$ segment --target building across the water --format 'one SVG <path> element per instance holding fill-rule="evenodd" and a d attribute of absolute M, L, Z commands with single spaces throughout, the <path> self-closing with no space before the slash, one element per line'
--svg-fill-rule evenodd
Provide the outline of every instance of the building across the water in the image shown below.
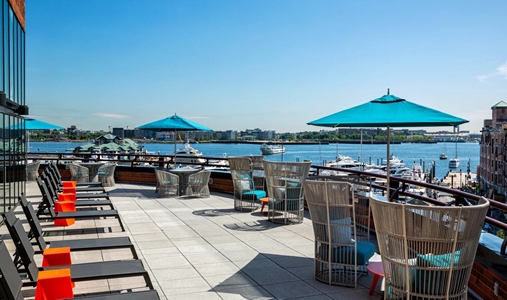
<path fill-rule="evenodd" d="M 492 118 L 484 120 L 480 144 L 480 162 L 477 171 L 477 177 L 482 191 L 490 198 L 504 202 L 506 198 L 507 172 L 507 162 L 507 102 L 501 101 L 492 106 Z"/>

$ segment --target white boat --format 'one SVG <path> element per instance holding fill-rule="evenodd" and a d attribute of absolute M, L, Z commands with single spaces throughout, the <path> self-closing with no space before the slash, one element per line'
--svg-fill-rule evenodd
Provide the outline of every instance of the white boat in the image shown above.
<path fill-rule="evenodd" d="M 458 168 L 460 164 L 459 158 L 455 157 L 449 160 L 449 168 Z"/>
<path fill-rule="evenodd" d="M 285 152 L 285 148 L 283 145 L 273 144 L 265 144 L 265 143 L 261 145 L 260 149 L 262 154 L 264 155 L 268 155 L 284 153 Z"/>
<path fill-rule="evenodd" d="M 444 153 L 442 153 L 439 158 L 442 160 L 444 160 L 448 158 L 446 154 Z"/>
<path fill-rule="evenodd" d="M 196 163 L 200 163 L 202 164 L 206 162 L 206 160 L 202 158 L 202 153 L 197 150 L 191 146 L 188 142 L 186 142 L 183 147 L 177 149 L 175 153 L 176 158 L 175 159 L 175 163 L 178 164 Z"/>
<path fill-rule="evenodd" d="M 455 157 L 449 160 L 449 167 L 450 169 L 457 168 L 459 167 L 460 163 L 459 159 L 457 157 L 457 141 L 455 144 L 456 150 Z"/>

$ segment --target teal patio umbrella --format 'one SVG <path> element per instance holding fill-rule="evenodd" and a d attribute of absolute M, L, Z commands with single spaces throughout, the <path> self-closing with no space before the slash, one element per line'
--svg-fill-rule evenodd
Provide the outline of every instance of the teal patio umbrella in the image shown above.
<path fill-rule="evenodd" d="M 64 129 L 63 127 L 49 123 L 31 118 L 29 117 L 24 117 L 25 125 L 25 130 L 27 131 L 42 130 L 57 130 Z M 22 129 L 22 123 L 18 123 L 12 126 L 9 128 L 14 129 Z M 29 140 L 27 137 L 27 148 L 29 152 Z"/>
<path fill-rule="evenodd" d="M 388 94 L 368 102 L 327 116 L 307 123 L 309 125 L 328 127 L 387 127 L 387 186 L 389 187 L 390 181 L 390 168 L 389 164 L 390 150 L 390 127 L 427 127 L 450 126 L 457 126 L 468 122 L 467 120 L 420 105 L 414 103 L 390 94 L 388 89 Z M 389 200 L 389 188 L 387 190 L 387 197 Z"/>
<path fill-rule="evenodd" d="M 159 120 L 137 127 L 139 129 L 158 131 L 175 131 L 174 144 L 174 153 L 176 157 L 176 137 L 178 131 L 211 131 L 212 129 L 179 116 L 175 114 L 176 115 Z"/>

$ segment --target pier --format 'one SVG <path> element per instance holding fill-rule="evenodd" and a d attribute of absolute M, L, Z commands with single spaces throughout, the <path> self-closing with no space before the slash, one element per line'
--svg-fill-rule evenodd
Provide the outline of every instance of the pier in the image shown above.
<path fill-rule="evenodd" d="M 446 175 L 441 181 L 439 185 L 458 189 L 466 185 L 470 185 L 469 182 L 475 182 L 476 180 L 477 173 L 473 172 L 468 173 L 466 172 L 449 171 Z"/>

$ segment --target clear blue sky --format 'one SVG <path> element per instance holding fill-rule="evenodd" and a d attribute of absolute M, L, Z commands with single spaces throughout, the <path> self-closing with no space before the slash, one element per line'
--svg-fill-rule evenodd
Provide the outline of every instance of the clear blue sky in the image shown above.
<path fill-rule="evenodd" d="M 27 101 L 31 117 L 66 127 L 74 125 L 81 129 L 107 130 L 109 126 L 133 128 L 176 113 L 215 130 L 258 128 L 280 132 L 315 131 L 323 128 L 305 125 L 310 121 L 382 96 L 389 87 L 391 94 L 469 120 L 461 129 L 479 132 L 485 119 L 491 118 L 491 106 L 507 99 L 507 1 L 365 1 L 231 0 L 227 1 L 111 0 L 26 0 Z"/>

